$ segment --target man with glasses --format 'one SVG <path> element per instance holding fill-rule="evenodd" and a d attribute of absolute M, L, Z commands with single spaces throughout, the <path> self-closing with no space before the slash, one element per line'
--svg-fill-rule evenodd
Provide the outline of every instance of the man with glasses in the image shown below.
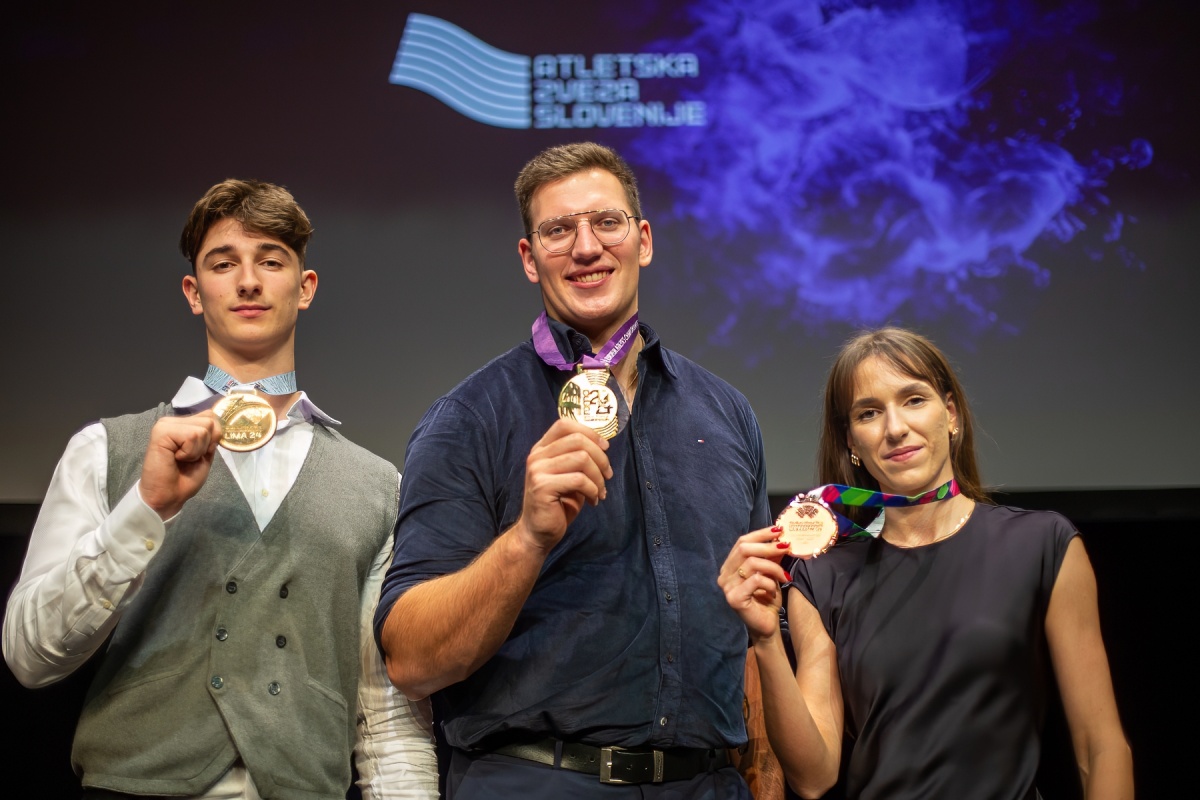
<path fill-rule="evenodd" d="M 376 629 L 392 681 L 411 698 L 433 697 L 446 754 L 442 767 L 447 797 L 749 798 L 749 791 L 726 752 L 744 742 L 743 675 L 748 636 L 715 584 L 717 569 L 739 534 L 770 524 L 760 430 L 746 399 L 731 386 L 661 344 L 655 331 L 638 319 L 639 273 L 653 258 L 652 228 L 641 212 L 634 174 L 614 151 L 591 142 L 549 148 L 527 163 L 516 181 L 516 194 L 527 234 L 517 243 L 526 278 L 539 287 L 544 310 L 534 322 L 532 337 L 477 371 L 430 408 L 409 440 L 393 563 L 376 614 Z"/>

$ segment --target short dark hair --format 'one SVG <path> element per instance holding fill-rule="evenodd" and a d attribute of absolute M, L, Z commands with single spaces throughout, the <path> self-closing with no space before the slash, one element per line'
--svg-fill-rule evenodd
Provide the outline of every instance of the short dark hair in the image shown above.
<path fill-rule="evenodd" d="M 246 231 L 273 237 L 283 242 L 296 253 L 303 268 L 306 247 L 313 230 L 308 217 L 289 192 L 282 186 L 254 180 L 227 179 L 211 187 L 194 206 L 187 220 L 180 239 L 180 249 L 195 270 L 200 248 L 209 229 L 222 219 L 230 218 L 239 222 Z"/>
<path fill-rule="evenodd" d="M 847 441 L 855 387 L 855 373 L 859 365 L 875 356 L 901 373 L 927 383 L 944 398 L 952 398 L 957 413 L 959 432 L 950 439 L 950 454 L 953 473 L 963 495 L 980 502 L 992 502 L 981 482 L 974 447 L 973 416 L 965 393 L 946 357 L 930 340 L 914 332 L 899 327 L 886 327 L 859 333 L 847 341 L 836 356 L 825 386 L 823 418 L 817 457 L 818 480 L 822 484 L 839 484 L 879 490 L 879 485 L 863 465 L 853 466 Z M 857 523 L 864 524 L 878 512 L 874 509 L 848 507 L 844 512 Z"/>
<path fill-rule="evenodd" d="M 544 185 L 577 173 L 594 168 L 606 170 L 616 177 L 624 189 L 631 214 L 637 217 L 641 216 L 640 199 L 635 175 L 623 158 L 610 148 L 593 142 L 580 142 L 551 147 L 538 154 L 522 168 L 515 183 L 515 192 L 525 232 L 531 231 L 534 223 L 529 216 L 533 194 Z"/>

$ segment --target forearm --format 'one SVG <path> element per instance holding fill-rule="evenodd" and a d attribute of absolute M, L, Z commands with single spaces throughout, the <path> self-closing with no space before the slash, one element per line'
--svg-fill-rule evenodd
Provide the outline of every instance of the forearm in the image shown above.
<path fill-rule="evenodd" d="M 1131 749 L 1123 736 L 1088 754 L 1081 764 L 1080 773 L 1086 800 L 1132 800 L 1134 795 L 1133 767 Z"/>
<path fill-rule="evenodd" d="M 833 699 L 828 696 L 833 689 L 829 684 L 809 679 L 809 687 L 824 685 L 825 696 L 812 703 L 801 689 L 787 656 L 781 637 L 777 635 L 754 643 L 762 687 L 764 717 L 768 739 L 789 785 L 800 797 L 819 798 L 836 782 L 840 757 L 840 729 L 832 718 Z"/>
<path fill-rule="evenodd" d="M 547 551 L 530 544 L 519 521 L 462 570 L 410 588 L 394 603 L 380 635 L 390 679 L 409 698 L 423 698 L 446 686 L 465 679 L 495 654 L 508 635 L 543 566 Z"/>
<path fill-rule="evenodd" d="M 372 626 L 375 606 L 381 582 L 391 555 L 391 540 L 389 536 L 364 587 L 360 623 L 360 677 L 358 695 L 358 720 L 354 753 L 358 774 L 357 784 L 364 799 L 389 798 L 412 800 L 435 800 L 438 796 L 438 773 L 432 726 L 432 711 L 428 700 L 409 701 L 390 682 L 374 638 Z"/>
<path fill-rule="evenodd" d="M 72 673 L 102 644 L 140 584 L 140 576 L 163 540 L 166 529 L 162 520 L 139 499 L 136 486 L 110 512 L 106 494 L 107 437 L 101 424 L 87 427 L 71 439 L 55 471 L 32 532 L 21 575 L 8 600 L 3 629 L 3 649 L 6 660 L 17 678 L 27 686 L 44 686 Z"/>

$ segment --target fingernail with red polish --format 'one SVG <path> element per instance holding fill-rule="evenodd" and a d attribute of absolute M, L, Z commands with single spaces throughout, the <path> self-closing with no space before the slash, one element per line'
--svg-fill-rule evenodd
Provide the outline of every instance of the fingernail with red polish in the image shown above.
<path fill-rule="evenodd" d="M 785 571 L 785 574 L 784 572 L 786 578 L 789 583 L 793 581 L 792 577 L 789 573 Z"/>
<path fill-rule="evenodd" d="M 777 548 L 782 550 L 787 549 L 791 546 L 788 542 L 777 542 L 776 545 Z"/>
<path fill-rule="evenodd" d="M 777 533 L 782 532 L 783 528 L 780 526 L 776 525 L 771 528 L 771 531 Z"/>

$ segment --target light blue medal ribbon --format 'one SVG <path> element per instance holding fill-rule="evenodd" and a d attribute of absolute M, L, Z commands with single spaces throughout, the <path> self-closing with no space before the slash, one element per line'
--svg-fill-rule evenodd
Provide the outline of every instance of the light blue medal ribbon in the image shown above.
<path fill-rule="evenodd" d="M 285 395 L 295 393 L 298 389 L 294 370 L 289 372 L 271 376 L 249 383 L 242 383 L 221 369 L 210 364 L 203 380 L 204 384 L 219 394 L 226 395 L 235 387 L 247 387 L 252 386 L 257 390 L 270 395 Z"/>

